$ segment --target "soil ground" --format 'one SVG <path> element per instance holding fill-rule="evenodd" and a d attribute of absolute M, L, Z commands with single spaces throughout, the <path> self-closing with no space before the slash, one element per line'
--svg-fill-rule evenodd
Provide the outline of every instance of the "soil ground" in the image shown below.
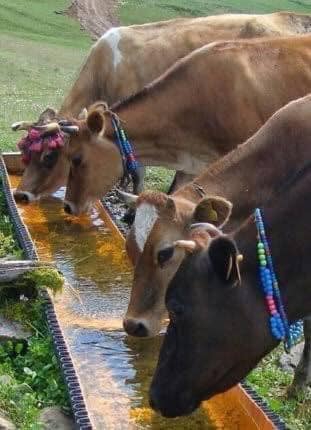
<path fill-rule="evenodd" d="M 79 20 L 81 27 L 89 33 L 93 38 L 97 38 L 102 35 L 105 31 L 111 27 L 119 24 L 119 20 L 116 15 L 118 5 L 118 1 L 112 0 L 74 0 L 69 7 L 66 12 L 70 16 Z"/>

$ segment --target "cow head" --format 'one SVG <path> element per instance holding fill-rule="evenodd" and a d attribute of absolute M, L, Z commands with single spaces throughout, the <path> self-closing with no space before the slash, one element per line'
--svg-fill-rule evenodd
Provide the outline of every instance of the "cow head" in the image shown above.
<path fill-rule="evenodd" d="M 198 205 L 181 197 L 171 196 L 157 192 L 144 192 L 136 200 L 136 214 L 135 219 L 126 241 L 127 252 L 134 266 L 134 276 L 129 306 L 124 321 L 124 329 L 128 334 L 136 336 L 153 336 L 159 333 L 162 319 L 166 316 L 166 311 L 164 299 L 169 281 L 172 279 L 184 257 L 186 252 L 192 248 L 193 231 L 190 226 L 194 223 L 214 223 L 217 227 L 225 223 L 231 211 L 231 204 L 221 197 L 209 197 L 202 199 Z"/>
<path fill-rule="evenodd" d="M 19 146 L 22 152 L 22 157 L 25 163 L 25 169 L 20 183 L 14 193 L 16 199 L 28 202 L 39 198 L 40 196 L 53 193 L 61 186 L 66 184 L 69 168 L 69 164 L 65 155 L 65 149 L 68 133 L 76 132 L 76 127 L 65 124 L 61 125 L 58 121 L 56 112 L 52 109 L 46 109 L 40 116 L 37 122 L 17 122 L 12 125 L 13 131 L 22 130 L 27 130 L 29 135 L 20 141 Z"/>
<path fill-rule="evenodd" d="M 70 164 L 70 170 L 64 206 L 65 211 L 72 214 L 77 215 L 88 210 L 92 203 L 99 198 L 105 195 L 123 175 L 123 164 L 120 152 L 113 140 L 105 136 L 106 126 L 108 121 L 110 126 L 110 113 L 106 112 L 107 108 L 106 104 L 99 102 L 91 106 L 88 113 L 86 113 L 85 118 L 78 122 L 79 128 L 79 132 L 70 138 L 70 145 L 68 149 L 68 156 Z"/>
<path fill-rule="evenodd" d="M 166 304 L 170 317 L 170 321 L 160 353 L 159 359 L 150 390 L 150 405 L 167 417 L 173 417 L 188 414 L 198 407 L 201 401 L 230 388 L 244 378 L 263 356 L 276 346 L 277 341 L 273 339 L 269 331 L 268 316 L 259 288 L 252 275 L 252 282 L 249 282 L 249 269 L 244 270 L 245 262 L 239 267 L 241 261 L 235 242 L 226 236 L 221 236 L 210 241 L 208 248 L 185 258 L 168 288 L 166 299 Z M 254 228 L 254 242 L 256 239 L 256 233 Z M 256 273 L 256 267 L 252 266 L 252 270 Z"/>

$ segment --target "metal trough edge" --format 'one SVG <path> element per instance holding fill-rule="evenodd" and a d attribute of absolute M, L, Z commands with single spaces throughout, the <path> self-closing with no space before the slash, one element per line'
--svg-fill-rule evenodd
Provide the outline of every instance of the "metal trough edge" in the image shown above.
<path fill-rule="evenodd" d="M 50 332 L 52 336 L 54 348 L 59 361 L 62 373 L 68 390 L 71 406 L 74 417 L 76 428 L 82 430 L 92 430 L 93 428 L 86 407 L 79 380 L 67 345 L 56 315 L 51 297 L 46 289 L 43 293 L 43 297 L 45 301 L 45 312 Z M 11 220 L 14 226 L 18 241 L 27 259 L 39 260 L 37 252 L 28 230 L 21 218 L 18 212 L 11 190 L 5 161 L 12 155 L 9 153 L 3 153 L 0 157 L 0 173 L 2 180 L 3 188 Z M 20 153 L 13 153 L 11 161 L 14 158 L 12 165 L 20 158 Z"/>

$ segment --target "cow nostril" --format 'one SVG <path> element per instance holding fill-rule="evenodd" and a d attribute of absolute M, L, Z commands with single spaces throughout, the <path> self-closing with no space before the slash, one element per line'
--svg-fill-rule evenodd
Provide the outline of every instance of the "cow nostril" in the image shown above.
<path fill-rule="evenodd" d="M 139 322 L 137 325 L 135 332 L 135 335 L 139 337 L 147 337 L 148 333 L 147 329 L 144 325 L 143 323 Z"/>
<path fill-rule="evenodd" d="M 14 197 L 16 201 L 25 203 L 29 203 L 29 197 L 26 193 L 20 192 L 16 192 L 15 194 L 14 192 Z"/>
<path fill-rule="evenodd" d="M 64 203 L 64 211 L 69 214 L 72 214 L 72 210 L 70 205 L 68 203 Z"/>
<path fill-rule="evenodd" d="M 129 319 L 124 321 L 124 328 L 127 333 L 132 336 L 139 337 L 147 337 L 148 335 L 148 331 L 146 327 L 142 322 L 131 319 Z"/>

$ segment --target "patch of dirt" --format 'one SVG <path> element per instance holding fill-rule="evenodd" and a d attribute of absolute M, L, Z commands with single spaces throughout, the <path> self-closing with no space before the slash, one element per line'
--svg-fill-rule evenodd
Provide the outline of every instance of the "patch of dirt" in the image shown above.
<path fill-rule="evenodd" d="M 91 34 L 92 38 L 96 39 L 102 35 L 106 30 L 113 26 L 119 26 L 119 20 L 116 12 L 119 1 L 117 0 L 74 0 L 66 11 L 66 14 L 76 19 L 80 22 L 81 28 Z"/>

